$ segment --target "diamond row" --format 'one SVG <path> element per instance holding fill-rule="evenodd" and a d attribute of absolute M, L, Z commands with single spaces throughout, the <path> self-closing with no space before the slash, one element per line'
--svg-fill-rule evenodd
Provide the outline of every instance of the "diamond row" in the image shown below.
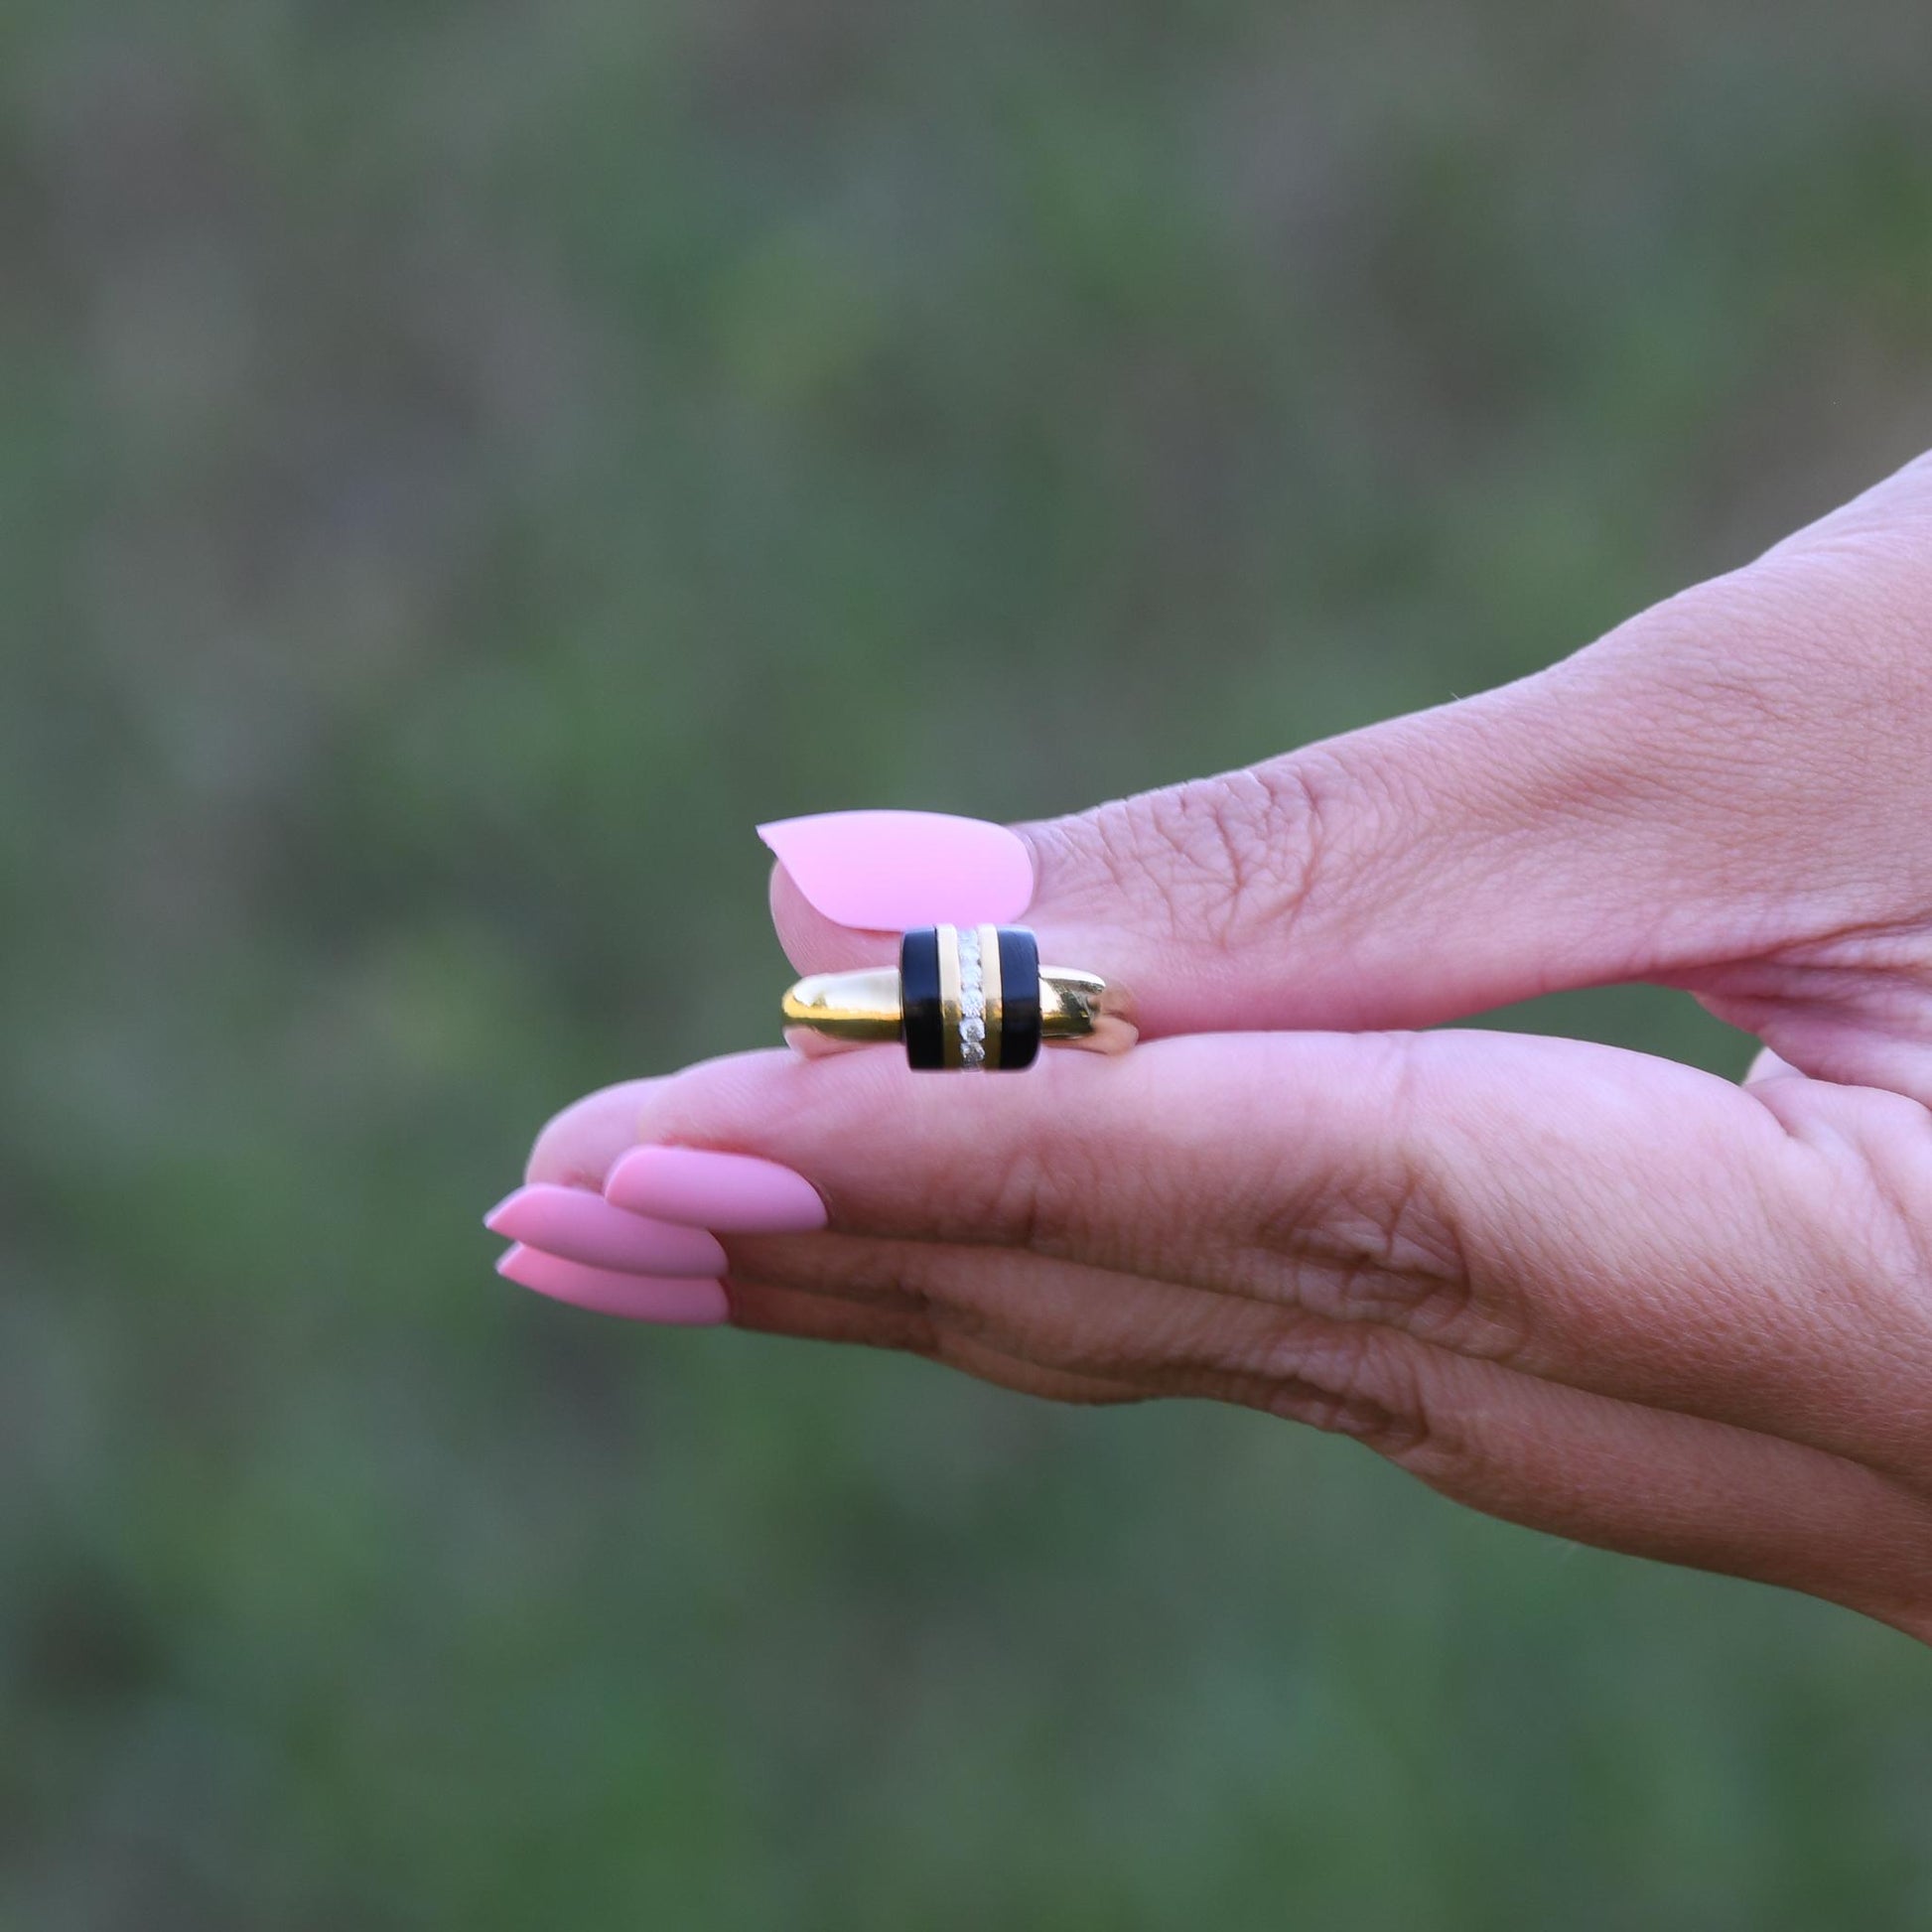
<path fill-rule="evenodd" d="M 958 943 L 960 982 L 960 1053 L 962 1065 L 968 1068 L 984 1068 L 986 1061 L 986 1041 L 984 974 L 980 937 L 976 930 L 961 930 Z"/>

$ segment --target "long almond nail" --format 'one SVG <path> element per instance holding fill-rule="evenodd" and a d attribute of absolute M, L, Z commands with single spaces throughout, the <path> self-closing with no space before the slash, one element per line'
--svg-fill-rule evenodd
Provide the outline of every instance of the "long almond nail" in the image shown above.
<path fill-rule="evenodd" d="M 729 1302 L 722 1283 L 712 1280 L 652 1278 L 583 1265 L 519 1245 L 511 1247 L 497 1262 L 496 1271 L 505 1278 L 550 1299 L 625 1318 L 667 1325 L 716 1325 L 728 1319 Z"/>
<path fill-rule="evenodd" d="M 490 1231 L 559 1258 L 599 1268 L 663 1277 L 714 1278 L 724 1273 L 728 1262 L 721 1244 L 702 1228 L 655 1221 L 623 1209 L 585 1188 L 539 1183 L 520 1187 L 489 1212 L 483 1223 Z"/>
<path fill-rule="evenodd" d="M 825 917 L 844 926 L 886 931 L 940 924 L 1009 923 L 1021 917 L 1033 897 L 1034 878 L 1029 848 L 1006 826 L 973 818 L 920 811 L 857 810 L 791 818 L 759 826 L 759 836 L 773 851 L 808 901 Z"/>
<path fill-rule="evenodd" d="M 618 1161 L 606 1178 L 606 1196 L 620 1207 L 667 1221 L 730 1233 L 784 1233 L 816 1230 L 827 1224 L 827 1208 L 814 1187 L 801 1174 L 776 1163 L 746 1155 L 669 1146 L 646 1146 L 633 1149 Z"/>

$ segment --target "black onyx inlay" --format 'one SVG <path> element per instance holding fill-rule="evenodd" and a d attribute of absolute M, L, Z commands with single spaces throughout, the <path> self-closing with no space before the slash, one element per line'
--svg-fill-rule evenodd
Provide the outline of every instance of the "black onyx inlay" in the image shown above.
<path fill-rule="evenodd" d="M 944 1067 L 944 1040 L 940 993 L 938 932 L 935 927 L 906 931 L 901 937 L 900 958 L 902 1033 L 910 1068 L 935 1071 Z"/>
<path fill-rule="evenodd" d="M 1038 950 L 1034 934 L 1026 928 L 1000 928 L 998 934 L 1002 996 L 1002 1021 L 998 1070 L 1020 1070 L 1032 1065 L 1039 1048 L 1041 1034 Z"/>

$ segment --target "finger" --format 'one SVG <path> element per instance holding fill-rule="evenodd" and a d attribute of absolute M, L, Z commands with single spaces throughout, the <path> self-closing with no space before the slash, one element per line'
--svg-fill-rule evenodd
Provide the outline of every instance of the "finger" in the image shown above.
<path fill-rule="evenodd" d="M 728 1318 L 729 1301 L 718 1280 L 648 1276 L 580 1263 L 514 1243 L 496 1263 L 499 1275 L 552 1300 L 604 1313 L 660 1325 L 711 1326 Z"/>
<path fill-rule="evenodd" d="M 806 1292 L 792 1286 L 736 1276 L 726 1282 L 731 1323 L 753 1331 L 883 1349 L 930 1357 L 937 1353 L 937 1337 L 929 1312 L 914 1296 L 897 1294 L 849 1295 Z"/>
<path fill-rule="evenodd" d="M 1450 1032 L 1447 1035 L 1210 1036 L 1155 1042 L 1115 1062 L 1051 1053 L 1024 1079 L 919 1076 L 884 1048 L 807 1066 L 782 1052 L 738 1056 L 630 1090 L 633 1137 L 760 1154 L 806 1174 L 844 1232 L 1004 1245 L 1398 1328 L 1455 1350 L 1602 1394 L 1799 1439 L 1896 1470 L 1924 1469 L 1932 1448 L 1932 1351 L 1922 1254 L 1898 1208 L 1900 1178 L 1874 1179 L 1858 1124 L 1832 1115 L 1782 1119 L 1763 1100 L 1786 1082 L 1749 1091 L 1671 1063 L 1569 1040 Z M 615 1160 L 622 1105 L 599 1098 L 545 1134 L 532 1174 Z"/>
<path fill-rule="evenodd" d="M 1685 975 L 1898 911 L 1898 823 L 1932 813 L 1932 730 L 1925 705 L 1900 704 L 1874 722 L 1869 681 L 1847 672 L 1846 643 L 1921 621 L 1927 574 L 1885 530 L 1921 527 L 1932 468 L 1922 463 L 1739 572 L 1698 587 L 1638 616 L 1566 662 L 1508 687 L 1327 741 L 1255 765 L 1018 828 L 1035 872 L 1031 923 L 1051 962 L 1094 970 L 1134 988 L 1147 1035 L 1291 1027 L 1378 1028 L 1428 1025 L 1564 987 Z M 888 960 L 892 940 L 834 924 L 781 866 L 771 884 L 776 929 L 802 972 Z M 1775 756 L 1764 755 L 1766 710 L 1776 716 Z M 1860 759 L 1862 783 L 1844 783 L 1849 756 Z M 911 864 L 900 846 L 879 863 Z"/>
<path fill-rule="evenodd" d="M 805 1295 L 743 1279 L 726 1282 L 730 1320 L 749 1329 L 936 1356 L 941 1350 L 925 1305 L 889 1282 L 842 1281 L 837 1294 Z M 616 1158 L 634 1144 L 640 1103 L 661 1082 L 635 1081 L 610 1086 L 575 1103 L 546 1126 L 530 1159 L 529 1176 L 533 1180 L 597 1190 Z M 570 1262 L 519 1244 L 498 1264 L 499 1272 L 554 1299 L 634 1319 L 666 1320 L 666 1285 Z M 1067 1402 L 1090 1403 L 1140 1400 L 1144 1393 L 1133 1388 L 999 1360 L 978 1363 L 970 1342 L 954 1338 L 944 1353 L 950 1363 L 1021 1392 Z M 755 1072 L 772 1056 L 749 1053 L 711 1066 Z M 712 1288 L 706 1283 L 690 1287 L 694 1296 Z"/>
<path fill-rule="evenodd" d="M 1621 1403 L 1469 1359 L 1373 1324 L 1346 1322 L 1008 1250 L 812 1234 L 734 1244 L 733 1296 L 793 1331 L 846 1339 L 855 1316 L 889 1287 L 925 1311 L 916 1351 L 1007 1386 L 1078 1401 L 1184 1395 L 1233 1402 L 1356 1439 L 1453 1500 L 1533 1528 L 1618 1551 L 1734 1574 L 1826 1595 L 1927 1636 L 1924 1604 L 1932 1598 L 1932 1505 L 1871 1472 L 1815 1449 L 1700 1419 Z"/>
<path fill-rule="evenodd" d="M 740 1277 L 729 1284 L 733 1322 L 751 1331 L 893 1350 L 939 1361 L 1004 1388 L 1044 1399 L 1085 1405 L 1146 1400 L 1151 1392 L 1129 1383 L 1058 1370 L 999 1350 L 936 1320 L 917 1297 L 870 1295 L 855 1301 L 846 1293 L 804 1292 L 790 1286 Z"/>

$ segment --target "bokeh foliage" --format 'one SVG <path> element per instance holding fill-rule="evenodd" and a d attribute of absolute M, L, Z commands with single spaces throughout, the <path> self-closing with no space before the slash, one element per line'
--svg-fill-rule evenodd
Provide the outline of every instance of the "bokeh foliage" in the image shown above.
<path fill-rule="evenodd" d="M 0 16 L 0 1927 L 86 1928 L 913 1927 L 1903 1927 L 1932 1923 L 1932 1687 L 1906 1641 L 1819 1604 L 1582 1552 L 1457 1513 L 1348 1446 L 1208 1408 L 1053 1412 L 905 1361 L 603 1323 L 501 1288 L 478 1223 L 544 1114 L 592 1084 L 767 1039 L 777 986 L 758 818 L 867 802 L 1033 816 L 1216 767 L 1530 670 L 1687 579 L 1731 566 L 1927 441 L 1932 190 L 1923 10 L 1897 4 L 1612 4 L 764 0 L 107 6 L 16 0 Z M 1512 1016 L 1740 1069 L 1746 1046 L 1679 999 L 1623 990 Z"/>

